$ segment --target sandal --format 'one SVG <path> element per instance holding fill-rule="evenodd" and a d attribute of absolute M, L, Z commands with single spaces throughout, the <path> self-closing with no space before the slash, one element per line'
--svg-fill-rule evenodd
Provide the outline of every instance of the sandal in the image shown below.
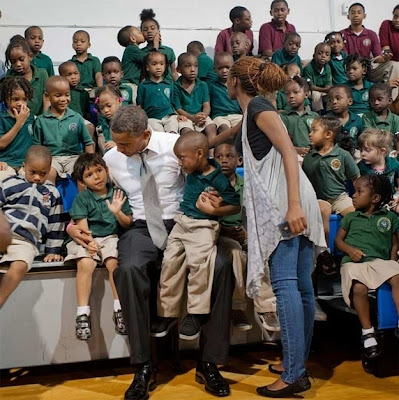
<path fill-rule="evenodd" d="M 335 262 L 334 258 L 328 250 L 325 250 L 325 251 L 319 254 L 317 258 L 316 264 L 316 268 L 318 268 L 327 276 L 336 274 L 339 270 L 339 268 Z"/>
<path fill-rule="evenodd" d="M 89 316 L 85 314 L 76 317 L 76 321 L 75 330 L 76 338 L 80 340 L 87 340 L 91 338 L 91 325 Z"/>
<path fill-rule="evenodd" d="M 117 310 L 119 311 L 114 311 L 113 316 L 113 320 L 115 324 L 115 332 L 120 335 L 127 335 L 127 331 L 125 326 L 124 321 L 123 315 L 121 310 Z"/>

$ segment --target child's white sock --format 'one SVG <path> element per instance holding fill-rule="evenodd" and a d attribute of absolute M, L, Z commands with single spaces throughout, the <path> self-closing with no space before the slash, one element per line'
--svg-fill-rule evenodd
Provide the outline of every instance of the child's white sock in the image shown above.
<path fill-rule="evenodd" d="M 364 341 L 364 347 L 367 348 L 372 346 L 376 346 L 377 344 L 377 342 L 375 338 L 369 338 Z M 362 334 L 363 336 L 368 334 L 370 333 L 374 333 L 374 329 L 373 327 L 369 329 L 362 329 Z"/>
<path fill-rule="evenodd" d="M 115 312 L 121 310 L 121 305 L 119 299 L 114 299 L 114 310 Z"/>
<path fill-rule="evenodd" d="M 87 314 L 85 315 L 90 316 L 90 306 L 80 306 L 82 307 L 77 307 L 77 316 L 82 316 L 80 315 Z"/>

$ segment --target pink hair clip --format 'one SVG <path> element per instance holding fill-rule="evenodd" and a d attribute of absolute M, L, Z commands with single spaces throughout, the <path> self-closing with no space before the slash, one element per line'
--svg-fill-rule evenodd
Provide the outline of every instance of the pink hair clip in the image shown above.
<path fill-rule="evenodd" d="M 122 102 L 124 101 L 124 98 L 123 97 L 119 97 L 119 101 Z"/>
<path fill-rule="evenodd" d="M 98 95 L 95 99 L 94 103 L 97 104 L 98 104 L 99 100 L 99 99 Z"/>

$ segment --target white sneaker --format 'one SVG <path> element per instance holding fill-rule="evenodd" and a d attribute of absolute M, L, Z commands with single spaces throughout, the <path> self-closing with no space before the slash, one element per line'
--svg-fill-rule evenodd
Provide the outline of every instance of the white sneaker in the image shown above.
<path fill-rule="evenodd" d="M 272 312 L 258 313 L 255 310 L 255 318 L 262 328 L 267 330 L 269 331 L 276 332 L 280 331 L 280 326 L 278 317 L 276 312 Z"/>
<path fill-rule="evenodd" d="M 315 302 L 315 313 L 314 320 L 317 321 L 323 321 L 323 322 L 327 321 L 327 315 L 322 309 L 320 305 L 316 299 Z"/>

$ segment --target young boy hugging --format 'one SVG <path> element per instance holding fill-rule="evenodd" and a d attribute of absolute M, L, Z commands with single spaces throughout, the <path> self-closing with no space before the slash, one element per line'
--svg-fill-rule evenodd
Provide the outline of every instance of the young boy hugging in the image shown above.
<path fill-rule="evenodd" d="M 120 90 L 121 94 L 123 98 L 123 105 L 136 104 L 137 88 L 133 92 L 133 87 L 127 83 L 123 83 L 121 82 L 124 77 L 123 69 L 122 68 L 122 64 L 118 57 L 113 56 L 105 57 L 102 63 L 102 74 L 105 84 L 113 85 Z"/>
<path fill-rule="evenodd" d="M 177 70 L 181 75 L 178 80 L 174 83 L 174 88 L 172 102 L 178 114 L 187 118 L 187 121 L 179 121 L 179 131 L 183 134 L 188 131 L 194 130 L 205 133 L 209 140 L 217 135 L 216 125 L 209 116 L 210 112 L 210 101 L 208 88 L 206 83 L 201 81 L 197 78 L 198 74 L 198 60 L 192 53 L 182 53 L 178 58 L 178 65 Z"/>
<path fill-rule="evenodd" d="M 50 109 L 37 118 L 34 128 L 33 144 L 41 144 L 49 148 L 53 156 L 49 180 L 54 183 L 57 177 L 64 178 L 72 174 L 75 161 L 82 152 L 94 153 L 94 145 L 83 119 L 79 114 L 68 108 L 70 100 L 70 87 L 67 79 L 60 76 L 53 76 L 47 80 L 45 95 L 50 103 Z"/>
<path fill-rule="evenodd" d="M 356 164 L 351 154 L 347 151 L 339 147 L 337 142 L 338 136 L 341 130 L 341 122 L 335 117 L 324 116 L 317 119 L 313 122 L 310 134 L 310 142 L 313 148 L 309 153 L 305 155 L 302 167 L 311 182 L 316 194 L 321 212 L 326 240 L 328 244 L 329 228 L 329 219 L 332 212 L 344 216 L 354 210 L 352 200 L 347 193 L 346 182 L 349 178 L 353 183 L 360 175 L 359 169 Z M 328 250 L 320 254 L 318 259 L 323 261 L 321 266 L 324 272 L 328 274 L 333 272 L 334 265 Z"/>
<path fill-rule="evenodd" d="M 54 76 L 54 72 L 53 63 L 50 57 L 40 52 L 44 42 L 43 36 L 43 32 L 41 28 L 37 26 L 30 26 L 24 31 L 24 36 L 32 52 L 33 58 L 31 62 L 34 65 L 38 68 L 42 68 L 46 70 L 49 77 Z"/>
<path fill-rule="evenodd" d="M 295 26 L 287 22 L 286 19 L 290 12 L 287 1 L 283 0 L 272 0 L 270 7 L 270 14 L 272 18 L 271 22 L 266 23 L 261 26 L 259 32 L 259 47 L 258 52 L 260 55 L 268 57 L 270 59 L 275 51 L 281 49 L 283 46 L 285 34 L 292 32 L 296 32 Z"/>
<path fill-rule="evenodd" d="M 112 188 L 108 183 L 108 169 L 102 157 L 98 154 L 83 154 L 78 157 L 74 166 L 73 177 L 79 181 L 86 189 L 79 193 L 75 199 L 69 213 L 71 217 L 77 225 L 91 232 L 91 239 L 87 249 L 71 240 L 67 245 L 68 254 L 64 261 L 77 260 L 76 290 L 77 296 L 76 337 L 80 340 L 88 340 L 91 336 L 91 331 L 89 297 L 91 292 L 92 276 L 97 264 L 104 264 L 108 271 L 110 284 L 114 298 L 114 311 L 113 316 L 116 333 L 126 335 L 121 307 L 113 278 L 113 272 L 117 267 L 117 244 L 120 227 L 127 229 L 132 225 L 132 211 L 123 192 Z"/>
<path fill-rule="evenodd" d="M 89 91 L 93 88 L 101 86 L 102 84 L 101 64 L 99 59 L 87 51 L 91 46 L 89 33 L 83 30 L 78 30 L 73 35 L 73 41 L 72 46 L 76 53 L 70 61 L 73 61 L 78 67 L 80 75 L 80 83 L 83 88 Z"/>
<path fill-rule="evenodd" d="M 332 80 L 331 69 L 328 63 L 330 61 L 331 53 L 331 48 L 329 44 L 323 42 L 316 45 L 312 61 L 306 65 L 303 71 L 303 76 L 311 85 L 313 111 L 319 112 L 324 109 L 323 102 L 323 98 L 328 92 L 332 85 Z"/>
<path fill-rule="evenodd" d="M 236 61 L 240 58 L 244 56 L 248 55 L 249 50 L 250 42 L 248 38 L 244 33 L 240 32 L 237 32 L 233 33 L 230 39 L 231 49 L 232 47 L 232 53 L 234 61 Z"/>
<path fill-rule="evenodd" d="M 219 232 L 219 226 L 218 217 L 235 214 L 240 211 L 240 197 L 223 174 L 219 165 L 212 160 L 207 160 L 209 148 L 207 138 L 199 132 L 190 131 L 180 137 L 174 147 L 174 152 L 184 172 L 188 173 L 181 208 L 183 214 L 175 218 L 176 223 L 169 236 L 163 259 L 158 296 L 158 313 L 160 317 L 169 318 L 178 318 L 185 289 L 188 269 L 187 300 L 187 314 L 183 321 L 180 331 L 180 338 L 191 340 L 199 336 L 200 329 L 206 321 L 210 308 L 211 293 L 214 271 L 214 263 L 216 255 L 216 243 Z M 204 192 L 217 191 L 223 199 L 223 204 L 216 208 Z M 151 333 L 156 336 L 156 332 Z"/>
<path fill-rule="evenodd" d="M 214 61 L 206 54 L 204 46 L 201 42 L 197 41 L 191 41 L 187 46 L 187 52 L 194 54 L 197 58 L 198 62 L 198 78 L 208 83 L 213 80 L 217 77 L 215 73 L 214 66 Z"/>
<path fill-rule="evenodd" d="M 280 66 L 286 63 L 293 63 L 297 64 L 300 69 L 302 75 L 303 68 L 301 59 L 298 52 L 301 46 L 301 36 L 295 32 L 291 32 L 286 34 L 284 39 L 283 48 L 275 51 L 272 57 L 272 62 Z"/>
<path fill-rule="evenodd" d="M 216 125 L 218 133 L 220 133 L 238 124 L 242 119 L 242 112 L 237 100 L 231 100 L 228 94 L 227 87 L 227 79 L 231 68 L 234 63 L 233 58 L 230 53 L 224 52 L 216 54 L 214 58 L 215 68 L 217 78 L 210 82 L 208 82 L 211 110 L 211 117 Z"/>
<path fill-rule="evenodd" d="M 8 268 L 0 283 L 0 309 L 11 293 L 15 290 L 27 271 L 31 269 L 34 258 L 39 255 L 40 244 L 45 243 L 45 262 L 62 261 L 61 250 L 64 237 L 64 226 L 62 214 L 62 202 L 58 190 L 47 180 L 50 171 L 52 158 L 50 150 L 43 146 L 31 146 L 26 154 L 24 165 L 25 177 L 16 175 L 3 181 L 0 191 L 0 207 L 12 229 L 12 241 L 5 252 L 1 254 L 0 262 Z"/>

